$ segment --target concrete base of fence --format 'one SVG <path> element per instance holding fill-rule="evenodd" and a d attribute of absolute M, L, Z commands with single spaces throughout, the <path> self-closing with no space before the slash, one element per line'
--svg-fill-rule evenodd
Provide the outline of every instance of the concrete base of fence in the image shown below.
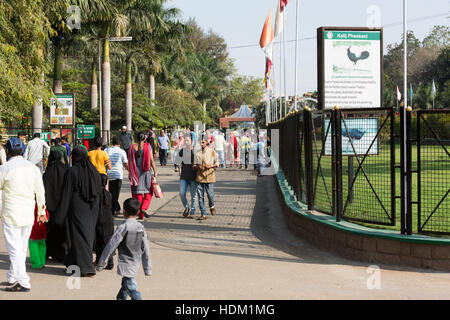
<path fill-rule="evenodd" d="M 287 183 L 283 172 L 279 168 L 278 173 L 274 175 L 289 228 L 297 235 L 308 240 L 318 247 L 331 251 L 349 259 L 366 262 L 373 264 L 382 264 L 404 266 L 431 269 L 442 271 L 450 271 L 450 239 L 431 237 L 420 235 L 402 235 L 395 231 L 389 230 L 377 230 L 347 222 L 336 222 L 336 218 L 322 213 L 308 211 L 305 205 L 296 201 L 293 193 Z"/>

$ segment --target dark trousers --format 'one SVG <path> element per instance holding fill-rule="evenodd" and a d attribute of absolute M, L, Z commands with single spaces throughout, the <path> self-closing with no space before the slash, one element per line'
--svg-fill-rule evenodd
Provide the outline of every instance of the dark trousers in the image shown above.
<path fill-rule="evenodd" d="M 159 152 L 160 164 L 162 165 L 166 165 L 167 163 L 167 149 L 160 149 Z"/>
<path fill-rule="evenodd" d="M 249 151 L 245 151 L 245 167 L 247 170 L 249 163 Z"/>
<path fill-rule="evenodd" d="M 118 201 L 122 184 L 122 180 L 120 179 L 116 179 L 118 180 L 113 180 L 109 181 L 109 190 L 112 196 L 112 208 L 113 212 L 119 212 L 121 208 L 119 203 Z"/>

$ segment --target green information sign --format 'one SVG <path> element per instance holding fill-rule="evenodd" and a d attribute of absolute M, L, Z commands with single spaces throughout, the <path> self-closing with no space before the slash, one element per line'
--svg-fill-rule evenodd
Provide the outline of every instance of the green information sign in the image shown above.
<path fill-rule="evenodd" d="M 95 138 L 95 125 L 78 125 L 77 130 L 77 138 L 80 139 L 91 139 Z"/>
<path fill-rule="evenodd" d="M 40 135 L 40 139 L 46 141 L 46 142 L 50 142 L 51 138 L 51 134 L 52 136 L 51 132 L 41 132 Z"/>

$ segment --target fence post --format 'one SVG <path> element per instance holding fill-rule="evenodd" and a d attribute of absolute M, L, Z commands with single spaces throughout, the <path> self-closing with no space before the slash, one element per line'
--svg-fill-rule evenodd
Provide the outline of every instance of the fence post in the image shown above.
<path fill-rule="evenodd" d="M 406 221 L 406 231 L 407 235 L 412 235 L 412 167 L 412 163 L 411 140 L 411 120 L 412 108 L 407 106 L 406 111 L 406 124 L 407 128 L 406 133 L 406 150 L 407 154 L 406 161 L 406 182 L 407 186 L 406 190 L 407 194 L 406 197 L 407 202 Z"/>
<path fill-rule="evenodd" d="M 396 159 L 395 126 L 395 112 L 393 107 L 390 110 L 391 123 L 390 121 L 390 141 L 391 163 L 391 203 L 392 221 L 392 225 L 396 225 Z"/>
<path fill-rule="evenodd" d="M 299 125 L 300 119 L 300 115 L 297 110 L 295 110 L 293 116 L 293 124 L 295 132 L 295 141 L 297 148 L 296 146 L 297 151 L 295 157 L 295 169 L 294 173 L 296 190 L 297 201 L 301 201 L 302 199 L 302 194 L 303 188 L 301 178 L 301 141 L 300 136 L 301 138 L 300 131 L 301 129 Z"/>
<path fill-rule="evenodd" d="M 341 124 L 341 114 L 339 109 L 340 108 L 336 106 L 332 112 L 332 131 L 333 137 L 332 142 L 334 142 L 332 147 L 333 169 L 333 198 L 335 199 L 333 202 L 333 207 L 336 217 L 336 221 L 340 222 L 342 218 L 342 164 L 342 147 Z"/>
<path fill-rule="evenodd" d="M 305 183 L 306 191 L 306 195 L 308 210 L 312 210 L 313 206 L 313 188 L 314 184 L 313 179 L 313 158 L 312 137 L 313 139 L 312 130 L 312 119 L 311 110 L 309 107 L 305 107 L 303 111 L 303 134 L 304 144 L 305 166 L 305 173 L 306 179 Z"/>
<path fill-rule="evenodd" d="M 401 234 L 411 235 L 412 233 L 411 191 L 411 144 L 410 140 L 411 118 L 411 108 L 403 106 L 400 110 L 400 134 L 401 140 L 400 144 L 401 148 L 400 156 L 401 160 L 400 170 L 401 174 Z"/>

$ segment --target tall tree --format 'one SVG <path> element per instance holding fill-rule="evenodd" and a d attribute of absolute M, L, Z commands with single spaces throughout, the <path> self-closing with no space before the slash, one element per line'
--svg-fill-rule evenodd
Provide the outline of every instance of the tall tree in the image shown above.
<path fill-rule="evenodd" d="M 45 87 L 42 81 L 42 75 L 46 70 L 44 50 L 51 28 L 42 8 L 42 2 L 34 0 L 18 0 L 16 1 L 0 1 L 0 120 L 9 122 L 15 121 L 16 125 L 20 125 L 17 120 L 28 114 L 33 104 L 40 99 L 48 102 L 51 94 Z"/>

